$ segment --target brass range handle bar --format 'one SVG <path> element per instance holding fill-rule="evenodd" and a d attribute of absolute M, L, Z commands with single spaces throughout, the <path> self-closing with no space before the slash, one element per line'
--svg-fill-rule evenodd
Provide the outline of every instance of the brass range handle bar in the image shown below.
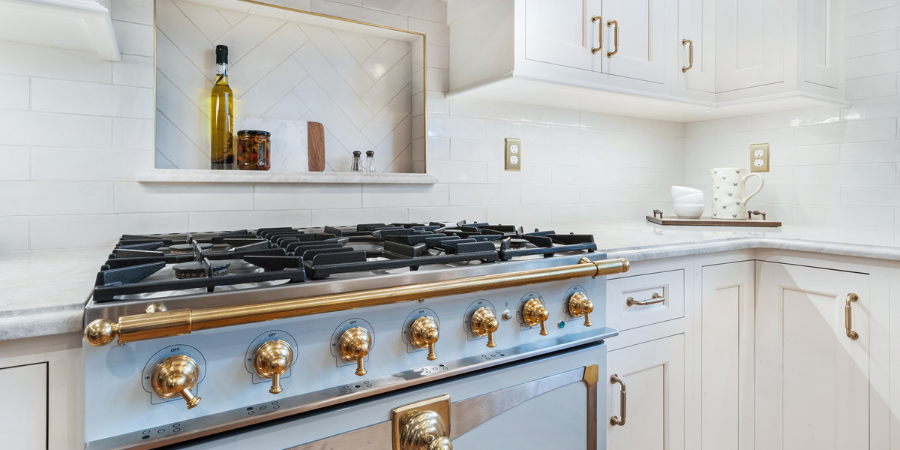
<path fill-rule="evenodd" d="M 596 54 L 598 51 L 602 50 L 603 40 L 602 20 L 602 16 L 592 16 L 591 22 L 592 24 L 599 21 L 600 25 L 598 29 L 598 47 L 594 48 L 593 46 L 591 49 L 592 54 Z"/>
<path fill-rule="evenodd" d="M 623 381 L 619 378 L 617 374 L 613 374 L 610 379 L 610 384 L 615 384 L 617 383 L 621 385 L 620 398 L 620 416 L 612 416 L 610 419 L 610 424 L 613 426 L 624 426 L 626 423 L 626 387 Z"/>
<path fill-rule="evenodd" d="M 578 264 L 510 273 L 487 275 L 319 296 L 254 304 L 200 309 L 184 309 L 119 317 L 115 323 L 107 319 L 98 319 L 91 322 L 84 331 L 84 340 L 92 346 L 103 346 L 118 338 L 119 344 L 189 334 L 196 331 L 346 310 L 420 300 L 430 298 L 472 293 L 486 290 L 516 287 L 537 283 L 565 280 L 589 276 L 594 277 L 626 272 L 631 267 L 627 259 L 615 259 L 595 261 L 583 257 Z"/>
<path fill-rule="evenodd" d="M 635 305 L 639 306 L 650 305 L 665 302 L 665 297 L 659 295 L 658 293 L 654 293 L 651 298 L 651 300 L 639 301 L 636 300 L 632 297 L 628 297 L 626 301 L 627 306 L 635 306 Z"/>
<path fill-rule="evenodd" d="M 857 302 L 859 298 L 857 294 L 853 293 L 849 293 L 846 298 L 845 311 L 845 326 L 846 336 L 852 340 L 856 340 L 859 338 L 859 334 L 855 331 L 852 330 L 852 311 L 851 302 Z"/>
<path fill-rule="evenodd" d="M 693 64 L 693 44 L 691 40 L 687 39 L 683 39 L 682 42 L 682 46 L 687 45 L 685 44 L 689 45 L 689 65 L 685 67 L 683 65 L 682 69 L 682 73 L 686 72 L 692 68 Z"/>
<path fill-rule="evenodd" d="M 610 27 L 615 26 L 614 31 L 614 50 L 610 52 L 607 52 L 607 57 L 610 58 L 618 52 L 619 41 L 619 28 L 617 20 L 612 20 L 607 22 L 607 26 Z"/>

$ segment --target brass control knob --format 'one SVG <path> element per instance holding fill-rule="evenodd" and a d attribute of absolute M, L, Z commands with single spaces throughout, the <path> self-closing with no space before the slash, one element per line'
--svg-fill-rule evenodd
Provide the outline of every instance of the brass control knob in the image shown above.
<path fill-rule="evenodd" d="M 283 389 L 280 383 L 281 376 L 287 372 L 292 365 L 293 357 L 293 351 L 290 345 L 286 342 L 280 339 L 266 342 L 257 349 L 254 359 L 254 369 L 259 376 L 268 379 L 272 379 L 272 385 L 268 392 L 274 394 L 282 393 Z"/>
<path fill-rule="evenodd" d="M 493 310 L 488 307 L 482 307 L 477 310 L 474 313 L 471 320 L 471 329 L 474 334 L 479 337 L 488 336 L 487 347 L 492 348 L 496 347 L 494 340 L 494 334 L 498 329 L 499 323 Z"/>
<path fill-rule="evenodd" d="M 438 340 L 439 336 L 439 326 L 435 319 L 429 316 L 424 316 L 415 320 L 410 329 L 410 339 L 412 344 L 416 347 L 421 349 L 428 348 L 428 353 L 427 360 L 432 361 L 437 359 L 435 352 L 435 344 Z"/>
<path fill-rule="evenodd" d="M 577 318 L 584 316 L 585 319 L 584 326 L 588 327 L 592 326 L 589 315 L 593 310 L 594 308 L 592 303 L 584 292 L 576 292 L 570 296 L 568 302 L 568 310 L 570 315 Z"/>
<path fill-rule="evenodd" d="M 198 366 L 192 358 L 182 355 L 176 355 L 167 358 L 155 368 L 151 376 L 151 387 L 155 393 L 164 398 L 174 398 L 179 396 L 183 397 L 187 404 L 187 409 L 193 409 L 202 399 L 193 395 L 190 390 L 196 386 L 200 375 Z"/>
<path fill-rule="evenodd" d="M 544 306 L 541 300 L 537 298 L 533 298 L 528 300 L 523 307 L 523 318 L 526 324 L 533 327 L 540 324 L 540 335 L 548 335 L 545 322 L 549 317 L 549 311 Z"/>
<path fill-rule="evenodd" d="M 399 450 L 452 450 L 453 446 L 448 436 L 449 431 L 442 417 L 435 411 L 419 411 L 413 410 L 403 414 L 400 419 L 400 435 Z"/>
<path fill-rule="evenodd" d="M 356 327 L 346 330 L 341 336 L 338 347 L 339 353 L 343 360 L 350 362 L 355 360 L 357 363 L 356 375 L 362 376 L 367 373 L 364 366 L 364 359 L 371 349 L 373 345 L 373 337 L 364 327 Z"/>

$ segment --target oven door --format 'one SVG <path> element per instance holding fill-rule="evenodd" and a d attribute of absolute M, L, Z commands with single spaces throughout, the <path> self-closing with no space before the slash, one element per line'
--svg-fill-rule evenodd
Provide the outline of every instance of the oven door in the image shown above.
<path fill-rule="evenodd" d="M 395 441 L 409 443 L 403 448 L 428 450 L 428 446 L 420 443 L 446 437 L 456 449 L 530 448 L 563 449 L 605 449 L 605 408 L 605 389 L 598 389 L 598 374 L 606 374 L 606 344 L 599 342 L 412 388 L 392 392 L 310 413 L 302 414 L 255 426 L 235 430 L 180 444 L 174 448 L 197 450 L 204 449 L 287 449 L 308 450 L 351 449 L 391 450 L 400 448 Z"/>

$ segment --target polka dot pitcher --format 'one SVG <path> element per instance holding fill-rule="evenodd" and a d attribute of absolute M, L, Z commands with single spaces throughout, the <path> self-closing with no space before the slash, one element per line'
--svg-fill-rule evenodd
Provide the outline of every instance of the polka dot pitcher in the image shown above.
<path fill-rule="evenodd" d="M 759 193 L 764 184 L 763 178 L 757 173 L 746 174 L 746 168 L 714 168 L 709 170 L 713 179 L 712 204 L 712 219 L 748 220 L 746 203 L 753 197 Z M 760 185 L 758 189 L 746 197 L 746 180 L 754 176 L 760 179 Z"/>

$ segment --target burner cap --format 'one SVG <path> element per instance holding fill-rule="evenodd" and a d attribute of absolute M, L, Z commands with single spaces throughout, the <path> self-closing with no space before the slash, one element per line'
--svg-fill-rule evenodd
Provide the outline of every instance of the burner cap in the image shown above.
<path fill-rule="evenodd" d="M 170 254 L 189 254 L 194 252 L 194 248 L 192 244 L 175 244 L 169 246 Z M 207 250 L 213 247 L 213 244 L 207 243 L 201 243 L 197 244 L 201 251 Z"/>
<path fill-rule="evenodd" d="M 176 279 L 203 278 L 207 277 L 202 263 L 197 261 L 175 265 L 173 269 L 175 272 Z M 212 271 L 214 277 L 227 275 L 230 263 L 214 261 L 210 263 Z"/>
<path fill-rule="evenodd" d="M 524 239 L 523 239 L 514 238 L 510 239 L 510 248 L 513 249 L 522 249 L 526 248 L 528 241 Z"/>

